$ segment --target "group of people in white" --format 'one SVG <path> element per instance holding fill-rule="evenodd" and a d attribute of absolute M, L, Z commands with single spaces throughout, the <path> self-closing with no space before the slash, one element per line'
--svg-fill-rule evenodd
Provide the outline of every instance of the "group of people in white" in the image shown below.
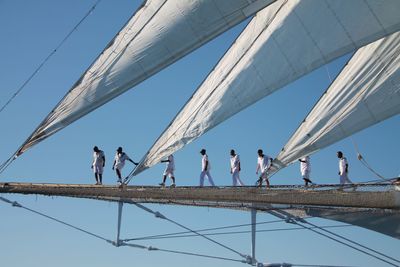
<path fill-rule="evenodd" d="M 93 156 L 93 161 L 91 167 L 93 169 L 96 181 L 96 185 L 102 185 L 102 178 L 103 170 L 105 165 L 105 161 L 106 161 L 104 152 L 101 150 L 96 146 L 94 146 L 93 151 L 94 151 Z M 117 182 L 120 186 L 123 183 L 122 178 L 122 172 L 121 174 L 122 169 L 125 165 L 125 161 L 127 160 L 131 162 L 136 165 L 138 165 L 139 164 L 135 162 L 124 152 L 122 147 L 118 147 L 116 151 L 112 168 L 112 170 L 116 171 L 117 178 L 118 176 Z"/>
<path fill-rule="evenodd" d="M 270 184 L 268 175 L 272 165 L 273 159 L 270 157 L 264 154 L 262 149 L 258 149 L 257 153 L 258 155 L 256 171 L 256 175 L 259 177 L 256 183 L 257 186 L 261 187 L 264 181 L 266 182 L 266 187 L 270 187 Z M 102 185 L 102 175 L 106 160 L 104 152 L 94 145 L 93 161 L 91 167 L 93 169 L 96 181 L 96 185 Z M 118 147 L 114 159 L 112 169 L 116 171 L 117 178 L 117 182 L 120 186 L 124 183 L 121 172 L 127 160 L 136 165 L 139 164 L 135 162 L 123 151 L 122 147 Z M 244 184 L 240 178 L 241 165 L 239 156 L 234 149 L 230 149 L 230 172 L 232 176 L 232 186 L 243 186 Z M 210 173 L 211 165 L 205 148 L 200 151 L 202 157 L 201 162 L 201 169 L 199 185 L 200 187 L 204 187 L 204 181 L 207 180 L 211 186 L 216 186 Z M 162 163 L 166 163 L 166 167 L 163 173 L 163 180 L 159 185 L 164 187 L 168 176 L 172 180 L 171 187 L 175 187 L 175 164 L 174 157 L 171 153 L 166 159 L 161 161 Z M 300 165 L 300 171 L 306 187 L 310 184 L 314 184 L 311 180 L 311 164 L 309 155 L 299 159 Z M 341 151 L 337 151 L 337 156 L 339 159 L 339 172 L 340 184 L 352 183 L 348 177 L 348 163 L 346 158 Z"/>

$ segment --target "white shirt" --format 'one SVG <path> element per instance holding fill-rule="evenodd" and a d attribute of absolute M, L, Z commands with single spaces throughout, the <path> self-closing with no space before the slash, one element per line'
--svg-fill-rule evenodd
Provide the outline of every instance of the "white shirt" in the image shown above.
<path fill-rule="evenodd" d="M 103 158 L 105 157 L 104 154 L 105 153 L 101 150 L 98 151 L 100 152 L 94 152 L 93 155 L 93 166 L 103 166 L 104 162 Z"/>
<path fill-rule="evenodd" d="M 257 170 L 256 172 L 258 172 L 259 169 L 262 172 L 260 173 L 265 173 L 268 169 L 270 166 L 270 157 L 266 155 L 262 156 L 264 157 L 258 157 Z"/>
<path fill-rule="evenodd" d="M 346 169 L 346 165 L 348 164 L 347 159 L 345 157 L 341 157 L 343 158 L 339 159 L 339 169 L 340 175 L 343 175 L 344 174 Z"/>
<path fill-rule="evenodd" d="M 311 170 L 311 165 L 309 156 L 305 156 L 307 157 L 301 158 L 300 166 L 300 170 L 302 174 L 307 173 L 305 172 L 310 172 Z M 306 162 L 303 162 L 304 161 Z"/>
<path fill-rule="evenodd" d="M 240 171 L 239 168 L 240 163 L 240 159 L 239 155 L 234 155 L 236 156 L 231 156 L 230 161 L 231 168 L 232 172 Z"/>
<path fill-rule="evenodd" d="M 209 162 L 207 154 L 206 154 L 202 156 L 202 171 L 209 171 L 211 168 L 210 162 Z M 206 167 L 206 162 L 208 162 L 207 169 L 205 169 Z"/>
<path fill-rule="evenodd" d="M 168 156 L 168 161 L 166 163 L 166 169 L 169 170 L 174 170 L 175 168 L 174 159 L 173 155 L 169 155 L 171 156 Z"/>
<path fill-rule="evenodd" d="M 125 152 L 119 153 L 117 152 L 115 156 L 115 167 L 121 167 L 121 168 L 125 165 L 125 161 L 128 159 L 130 159 L 128 155 L 124 153 Z"/>

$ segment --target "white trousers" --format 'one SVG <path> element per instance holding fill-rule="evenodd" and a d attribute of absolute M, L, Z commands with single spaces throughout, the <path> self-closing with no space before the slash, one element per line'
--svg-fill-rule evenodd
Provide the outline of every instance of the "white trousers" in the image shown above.
<path fill-rule="evenodd" d="M 202 171 L 200 175 L 200 187 L 203 187 L 204 183 L 204 179 L 207 175 L 207 178 L 209 182 L 212 186 L 216 186 L 215 185 L 209 171 Z"/>
<path fill-rule="evenodd" d="M 347 173 L 342 173 L 344 174 L 340 175 L 340 184 L 352 183 L 348 177 Z"/>
<path fill-rule="evenodd" d="M 232 173 L 232 180 L 233 186 L 243 186 L 244 184 L 240 179 L 239 175 L 239 171 L 236 171 Z"/>

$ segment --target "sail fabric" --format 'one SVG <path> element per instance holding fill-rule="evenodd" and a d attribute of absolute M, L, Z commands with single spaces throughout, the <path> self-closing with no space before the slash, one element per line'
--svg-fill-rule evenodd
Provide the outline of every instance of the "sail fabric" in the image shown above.
<path fill-rule="evenodd" d="M 173 153 L 219 124 L 245 108 L 302 76 L 338 57 L 400 29 L 400 1 L 368 1 L 356 0 L 352 1 L 318 0 L 300 1 L 296 0 L 286 1 L 281 0 L 259 11 L 220 61 L 164 132 L 146 154 L 139 165 L 131 175 L 135 175 L 159 162 L 163 158 Z"/>
<path fill-rule="evenodd" d="M 232 27 L 276 0 L 181 0 L 177 1 L 171 0 L 149 0 L 144 2 L 134 15 L 66 95 L 15 154 L 19 155 L 37 143 L 60 130 L 90 112 L 121 94 L 207 42 L 216 36 Z"/>
<path fill-rule="evenodd" d="M 400 113 L 400 33 L 398 32 L 359 49 L 344 68 L 284 147 L 276 159 L 274 165 L 281 168 L 304 156 L 315 152 L 325 147 L 368 127 L 395 115 Z"/>

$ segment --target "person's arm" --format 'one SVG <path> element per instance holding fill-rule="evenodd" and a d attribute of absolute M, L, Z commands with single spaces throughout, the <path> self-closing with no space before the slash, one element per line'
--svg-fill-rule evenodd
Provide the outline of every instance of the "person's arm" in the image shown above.
<path fill-rule="evenodd" d="M 258 172 L 260 168 L 260 164 L 258 163 L 257 162 L 256 173 L 257 175 L 258 173 Z"/>
<path fill-rule="evenodd" d="M 346 163 L 346 165 L 345 172 L 348 173 L 348 163 Z"/>
<path fill-rule="evenodd" d="M 137 165 L 140 164 L 135 162 L 129 158 L 126 160 L 128 160 L 134 164 Z"/>
<path fill-rule="evenodd" d="M 103 168 L 105 166 L 105 162 L 106 160 L 104 155 L 102 156 L 103 162 Z"/>
<path fill-rule="evenodd" d="M 241 171 L 241 169 L 240 160 L 238 163 L 238 170 Z"/>
<path fill-rule="evenodd" d="M 206 168 L 202 171 L 204 171 L 208 170 L 208 160 L 206 160 L 205 167 Z"/>
<path fill-rule="evenodd" d="M 306 161 L 301 159 L 298 159 L 298 161 L 305 163 L 306 163 Z"/>
<path fill-rule="evenodd" d="M 112 170 L 114 170 L 116 162 L 116 160 L 114 160 L 112 168 Z"/>

